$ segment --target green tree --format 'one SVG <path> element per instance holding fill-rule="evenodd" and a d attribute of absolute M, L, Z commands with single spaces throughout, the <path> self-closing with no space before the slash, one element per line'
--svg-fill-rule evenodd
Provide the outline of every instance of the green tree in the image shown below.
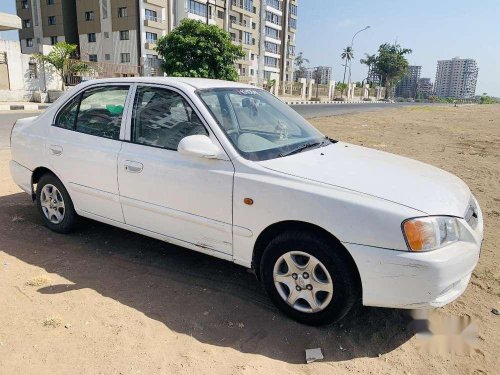
<path fill-rule="evenodd" d="M 76 59 L 77 45 L 69 44 L 65 42 L 58 42 L 53 47 L 51 51 L 46 55 L 42 54 L 35 54 L 34 57 L 40 63 L 46 63 L 54 69 L 60 77 L 62 82 L 61 85 L 61 89 L 64 90 L 66 81 L 69 76 L 79 73 L 85 72 L 90 70 L 89 66 L 84 62 Z"/>
<path fill-rule="evenodd" d="M 295 58 L 294 63 L 295 67 L 299 69 L 299 70 L 304 68 L 307 63 L 309 63 L 309 60 L 303 56 L 303 52 L 299 52 L 297 56 Z"/>
<path fill-rule="evenodd" d="M 393 44 L 385 43 L 380 46 L 374 67 L 375 72 L 380 75 L 382 82 L 386 89 L 385 94 L 386 99 L 390 98 L 392 92 L 392 88 L 395 83 L 401 79 L 407 71 L 409 65 L 405 55 L 409 54 L 413 51 L 407 48 L 403 48 L 398 44 Z"/>
<path fill-rule="evenodd" d="M 219 79 L 234 81 L 238 80 L 238 74 L 234 65 L 236 60 L 244 56 L 243 48 L 239 45 L 233 44 L 230 34 L 216 25 L 208 25 L 200 21 L 185 19 L 170 33 L 158 39 L 156 50 L 162 59 L 162 67 L 167 75 L 175 77 L 193 77 Z"/>
<path fill-rule="evenodd" d="M 377 61 L 377 56 L 374 54 L 370 55 L 366 53 L 365 54 L 365 58 L 360 59 L 360 63 L 365 65 L 368 67 L 367 78 L 367 83 L 371 83 L 369 82 L 370 78 L 370 73 L 371 73 L 374 66 Z"/>
<path fill-rule="evenodd" d="M 479 104 L 494 104 L 498 102 L 492 97 L 487 95 L 487 93 L 483 93 L 480 97 L 479 100 Z"/>
<path fill-rule="evenodd" d="M 299 72 L 298 77 L 303 78 L 304 76 L 305 65 L 309 63 L 309 60 L 303 56 L 303 52 L 299 52 L 297 56 L 295 57 L 294 64 L 297 72 L 298 71 Z"/>
<path fill-rule="evenodd" d="M 336 89 L 340 91 L 341 93 L 341 99 L 342 97 L 344 92 L 347 88 L 348 85 L 345 83 L 340 83 L 340 82 L 336 84 Z"/>
<path fill-rule="evenodd" d="M 341 59 L 344 60 L 345 60 L 343 82 L 341 83 L 345 83 L 345 78 L 348 64 L 354 57 L 353 50 L 351 46 L 347 46 L 343 51 L 341 54 Z"/>
<path fill-rule="evenodd" d="M 264 87 L 267 91 L 271 92 L 272 90 L 276 85 L 276 79 L 271 79 L 267 81 L 267 85 L 264 86 L 266 87 Z"/>

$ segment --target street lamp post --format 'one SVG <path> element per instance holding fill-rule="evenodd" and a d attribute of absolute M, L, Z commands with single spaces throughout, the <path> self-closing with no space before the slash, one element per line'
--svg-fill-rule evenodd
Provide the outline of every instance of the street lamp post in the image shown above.
<path fill-rule="evenodd" d="M 370 28 L 371 26 L 370 27 L 369 25 L 364 28 L 358 31 L 353 35 L 350 46 L 351 50 L 352 52 L 353 50 L 353 45 L 355 37 L 360 33 Z M 351 81 L 351 72 L 352 60 L 353 59 L 349 60 L 349 72 L 348 87 L 350 87 Z"/>

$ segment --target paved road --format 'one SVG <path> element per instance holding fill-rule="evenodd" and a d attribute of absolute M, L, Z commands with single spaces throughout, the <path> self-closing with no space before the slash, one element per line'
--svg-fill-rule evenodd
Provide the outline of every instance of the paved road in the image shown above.
<path fill-rule="evenodd" d="M 343 104 L 316 104 L 292 105 L 291 107 L 304 117 L 309 118 L 328 116 L 345 114 L 349 113 L 353 113 L 385 110 L 383 109 L 398 108 L 408 106 L 434 105 L 435 104 L 423 103 L 372 103 L 368 104 L 364 103 L 347 103 Z"/>
<path fill-rule="evenodd" d="M 16 120 L 27 117 L 35 116 L 41 113 L 41 112 L 12 111 L 7 112 L 0 112 L 0 150 L 8 149 L 10 142 L 10 134 L 12 127 Z"/>
<path fill-rule="evenodd" d="M 292 106 L 296 111 L 306 118 L 311 118 L 318 117 L 370 111 L 378 111 L 391 108 L 397 108 L 406 106 L 423 105 L 429 105 L 431 104 L 413 103 L 382 103 L 365 104 L 353 103 L 351 104 L 322 104 L 294 105 Z M 12 126 L 17 119 L 39 115 L 42 112 L 10 111 L 8 112 L 0 112 L 0 150 L 8 148 L 9 144 L 10 133 Z"/>

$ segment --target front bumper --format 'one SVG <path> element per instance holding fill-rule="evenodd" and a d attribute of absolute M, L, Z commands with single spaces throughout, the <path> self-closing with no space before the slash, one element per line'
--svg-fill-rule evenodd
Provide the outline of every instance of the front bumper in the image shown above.
<path fill-rule="evenodd" d="M 476 229 L 472 229 L 464 220 L 462 223 L 464 240 L 433 251 L 419 253 L 407 251 L 399 251 L 354 244 L 344 244 L 352 256 L 357 266 L 361 278 L 363 293 L 363 305 L 370 306 L 417 309 L 422 308 L 441 307 L 458 298 L 466 289 L 472 273 L 478 262 L 483 234 L 483 229 L 482 215 Z"/>

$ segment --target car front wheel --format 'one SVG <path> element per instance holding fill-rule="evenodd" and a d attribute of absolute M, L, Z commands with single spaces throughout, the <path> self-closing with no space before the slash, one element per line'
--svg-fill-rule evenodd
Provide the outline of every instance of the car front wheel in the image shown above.
<path fill-rule="evenodd" d="M 261 263 L 261 279 L 266 291 L 277 307 L 290 317 L 302 323 L 310 325 L 322 325 L 336 322 L 344 317 L 348 313 L 359 298 L 359 284 L 352 260 L 349 259 L 345 251 L 327 237 L 311 233 L 288 232 L 279 235 L 270 242 L 265 251 Z"/>
<path fill-rule="evenodd" d="M 58 178 L 52 174 L 44 174 L 37 183 L 36 194 L 36 202 L 38 210 L 46 226 L 53 231 L 60 233 L 69 233 L 75 226 L 77 215 L 74 209 L 72 201 L 67 191 L 64 186 Z"/>

